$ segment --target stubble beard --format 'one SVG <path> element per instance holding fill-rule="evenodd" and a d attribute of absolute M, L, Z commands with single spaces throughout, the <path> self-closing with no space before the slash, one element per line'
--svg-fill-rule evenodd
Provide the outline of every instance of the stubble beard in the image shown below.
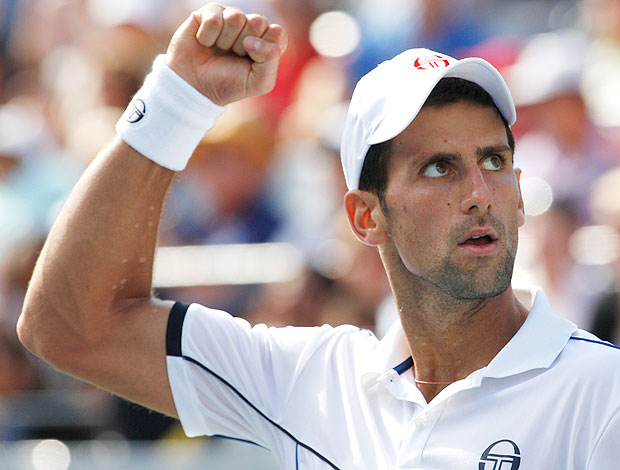
<path fill-rule="evenodd" d="M 492 269 L 486 268 L 480 269 L 466 270 L 459 266 L 452 260 L 446 260 L 435 273 L 432 277 L 435 279 L 435 284 L 447 294 L 456 299 L 463 300 L 480 300 L 497 296 L 506 290 L 511 285 L 515 256 L 511 251 L 507 251 L 505 255 L 497 267 Z"/>
<path fill-rule="evenodd" d="M 491 265 L 473 266 L 466 269 L 451 258 L 445 259 L 430 276 L 435 282 L 432 282 L 452 298 L 462 300 L 480 300 L 497 296 L 509 288 L 511 284 L 516 254 L 517 242 L 507 235 L 505 227 L 495 219 L 491 217 L 486 219 L 485 223 L 490 224 L 500 236 L 500 251 L 504 252 L 497 255 L 501 258 Z M 455 232 L 460 233 L 466 232 L 461 228 Z M 452 240 L 457 237 L 448 237 Z"/>

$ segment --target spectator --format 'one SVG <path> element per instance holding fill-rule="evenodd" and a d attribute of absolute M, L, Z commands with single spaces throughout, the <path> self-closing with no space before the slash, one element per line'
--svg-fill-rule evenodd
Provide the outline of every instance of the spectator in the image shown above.
<path fill-rule="evenodd" d="M 583 58 L 586 54 L 588 40 L 577 31 L 571 30 L 544 34 L 533 37 L 520 53 L 515 64 L 506 70 L 506 76 L 517 106 L 526 109 L 534 127 L 516 141 L 515 162 L 523 171 L 523 179 L 533 176 L 542 178 L 550 185 L 555 199 L 570 201 L 576 207 L 581 224 L 588 221 L 588 196 L 593 181 L 605 171 L 615 165 L 619 160 L 612 147 L 589 117 L 589 113 L 580 91 L 583 69 Z"/>

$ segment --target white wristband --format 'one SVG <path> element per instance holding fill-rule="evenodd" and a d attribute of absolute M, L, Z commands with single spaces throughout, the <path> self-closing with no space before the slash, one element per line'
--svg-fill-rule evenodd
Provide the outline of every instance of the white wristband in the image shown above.
<path fill-rule="evenodd" d="M 159 55 L 154 62 L 152 71 L 146 78 L 142 87 L 136 94 L 116 125 L 116 131 L 130 146 L 157 164 L 175 171 L 180 171 L 184 169 L 195 149 L 208 130 L 212 128 L 216 120 L 224 111 L 226 107 L 217 105 L 207 98 L 178 75 L 166 64 L 164 55 Z"/>

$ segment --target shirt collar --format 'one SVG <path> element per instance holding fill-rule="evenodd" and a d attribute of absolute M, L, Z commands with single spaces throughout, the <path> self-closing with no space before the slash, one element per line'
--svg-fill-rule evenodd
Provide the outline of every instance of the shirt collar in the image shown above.
<path fill-rule="evenodd" d="M 560 317 L 555 314 L 544 292 L 539 288 L 532 288 L 529 293 L 533 299 L 529 313 L 525 321 L 519 330 L 489 364 L 485 369 L 483 376 L 497 378 L 510 376 L 531 370 L 548 368 L 555 360 L 564 348 L 572 334 L 577 330 L 577 326 L 568 320 Z"/>
<path fill-rule="evenodd" d="M 399 317 L 391 326 L 386 334 L 376 345 L 370 353 L 370 357 L 365 361 L 361 370 L 360 379 L 364 386 L 369 387 L 377 383 L 381 376 L 391 372 L 394 368 L 412 356 Z"/>
<path fill-rule="evenodd" d="M 572 334 L 577 330 L 577 326 L 571 322 L 556 315 L 542 289 L 535 287 L 525 291 L 515 291 L 516 296 L 531 309 L 524 323 L 515 335 L 483 370 L 483 376 L 497 378 L 510 376 L 531 370 L 549 367 L 561 352 Z M 394 323 L 383 338 L 377 344 L 361 371 L 360 379 L 365 388 L 375 384 L 383 377 L 393 372 L 396 368 L 410 357 L 410 350 L 399 318 Z"/>

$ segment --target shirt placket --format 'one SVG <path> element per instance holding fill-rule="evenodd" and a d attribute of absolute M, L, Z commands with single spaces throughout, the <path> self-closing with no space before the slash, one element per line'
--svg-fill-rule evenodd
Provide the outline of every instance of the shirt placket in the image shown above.
<path fill-rule="evenodd" d="M 392 370 L 380 376 L 379 381 L 396 399 L 409 401 L 415 404 L 415 410 L 411 419 L 406 428 L 406 434 L 403 439 L 399 450 L 398 461 L 398 468 L 412 470 L 424 468 L 423 456 L 429 440 L 451 397 L 463 390 L 479 385 L 481 377 L 474 376 L 454 384 L 440 393 L 431 403 L 427 403 L 423 395 L 415 385 L 401 376 L 396 371 Z"/>

